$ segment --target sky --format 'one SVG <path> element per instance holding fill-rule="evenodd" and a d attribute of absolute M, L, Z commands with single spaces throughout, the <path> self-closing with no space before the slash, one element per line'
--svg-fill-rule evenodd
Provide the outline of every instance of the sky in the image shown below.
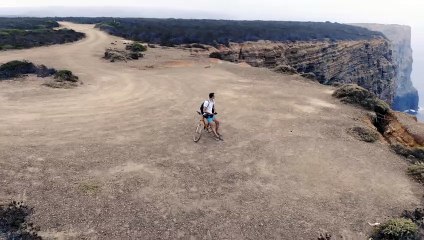
<path fill-rule="evenodd" d="M 171 17 L 178 18 L 211 18 L 245 20 L 283 20 L 306 21 L 327 21 L 345 23 L 379 23 L 408 25 L 412 27 L 412 43 L 414 54 L 414 69 L 412 77 L 414 84 L 420 90 L 422 102 L 424 107 L 424 1 L 420 0 L 299 0 L 187 0 L 117 0 L 113 1 L 99 0 L 0 0 L 0 15 L 26 14 L 36 16 L 46 15 L 53 16 L 82 15 L 91 16 L 154 17 L 167 18 Z"/>
<path fill-rule="evenodd" d="M 377 21 L 383 23 L 394 23 L 411 24 L 418 21 L 424 5 L 421 0 L 340 0 L 244 0 L 153 0 L 123 0 L 115 1 L 93 0 L 0 0 L 0 7 L 36 7 L 59 6 L 71 6 L 75 7 L 86 6 L 104 7 L 109 6 L 134 7 L 147 8 L 168 9 L 186 11 L 195 11 L 208 12 L 212 14 L 235 19 L 271 19 L 286 20 L 299 19 L 320 20 L 330 18 L 350 22 L 359 20 L 368 22 L 373 21 Z"/>

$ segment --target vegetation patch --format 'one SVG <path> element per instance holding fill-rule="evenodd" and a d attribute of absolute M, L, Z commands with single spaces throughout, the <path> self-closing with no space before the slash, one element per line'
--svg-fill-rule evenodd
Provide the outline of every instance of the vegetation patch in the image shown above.
<path fill-rule="evenodd" d="M 67 18 L 62 20 L 85 23 L 99 23 L 95 26 L 111 34 L 133 40 L 149 43 L 160 44 L 164 46 L 170 46 L 197 43 L 215 46 L 222 44 L 227 46 L 231 42 L 239 43 L 249 41 L 267 40 L 274 41 L 298 41 L 321 40 L 358 40 L 378 38 L 385 38 L 383 34 L 371 31 L 364 28 L 343 24 L 327 22 L 301 22 L 267 21 L 241 21 L 219 20 L 172 19 L 159 19 L 127 18 L 123 19 L 109 18 L 88 19 L 86 18 Z"/>
<path fill-rule="evenodd" d="M 0 29 L 17 29 L 24 30 L 39 29 L 54 28 L 59 27 L 59 24 L 55 21 L 51 19 L 41 18 L 33 18 L 30 17 L 26 18 L 1 18 L 0 25 Z"/>
<path fill-rule="evenodd" d="M 126 50 L 129 50 L 133 52 L 143 52 L 147 51 L 147 47 L 137 42 L 135 42 L 126 46 Z"/>
<path fill-rule="evenodd" d="M 39 77 L 47 77 L 52 75 L 56 73 L 56 70 L 51 68 L 47 68 L 47 67 L 43 65 L 37 66 L 30 62 L 26 61 L 21 61 L 15 60 L 6 63 L 0 66 L 0 80 L 3 80 L 16 78 L 21 77 L 27 74 L 35 74 Z"/>
<path fill-rule="evenodd" d="M 43 85 L 53 88 L 72 88 L 77 87 L 77 86 L 82 84 L 78 77 L 74 75 L 71 71 L 67 70 L 61 70 L 57 72 L 56 72 L 54 76 L 54 79 L 46 82 Z"/>
<path fill-rule="evenodd" d="M 0 50 L 21 49 L 56 44 L 61 44 L 76 41 L 85 37 L 85 33 L 81 33 L 68 29 L 60 29 L 56 30 L 53 28 L 59 27 L 59 24 L 55 21 L 51 19 L 35 18 L 1 18 L 0 25 Z"/>
<path fill-rule="evenodd" d="M 130 44 L 126 45 L 125 50 L 122 50 L 115 48 L 114 49 L 110 48 L 106 49 L 104 56 L 104 58 L 110 60 L 110 62 L 122 61 L 135 60 L 144 57 L 143 52 L 147 51 L 147 47 L 139 43 L 135 42 Z"/>
<path fill-rule="evenodd" d="M 375 233 L 372 239 L 385 240 L 416 240 L 420 239 L 418 235 L 419 234 L 418 227 L 411 219 L 403 218 L 395 218 L 389 220 L 385 223 L 381 225 L 377 228 Z"/>
<path fill-rule="evenodd" d="M 384 115 L 390 112 L 390 107 L 387 103 L 380 99 L 372 93 L 365 89 L 355 84 L 346 84 L 336 89 L 336 90 L 333 94 L 334 97 L 341 99 L 342 102 L 353 104 L 360 106 L 368 110 L 372 110 L 379 114 Z"/>
<path fill-rule="evenodd" d="M 37 66 L 30 62 L 26 61 L 16 61 L 11 61 L 0 66 L 0 80 L 12 79 L 14 78 L 21 77 L 27 74 L 35 74 L 39 77 L 45 78 L 46 77 L 54 76 L 53 80 L 50 80 L 43 84 L 43 85 L 54 88 L 72 88 L 82 84 L 78 77 L 74 75 L 71 71 L 67 70 L 62 70 L 58 71 L 52 68 L 49 68 L 44 65 Z"/>
<path fill-rule="evenodd" d="M 136 60 L 145 56 L 140 52 L 126 51 L 127 50 L 110 49 L 110 48 L 105 51 L 104 58 L 110 60 L 110 62 L 122 61 L 135 60 Z"/>
<path fill-rule="evenodd" d="M 21 202 L 16 202 L 14 201 L 6 205 L 0 205 L 0 238 L 9 239 L 14 239 L 37 240 L 42 239 L 37 233 L 40 229 L 36 227 L 31 223 L 27 223 L 27 217 L 33 213 L 33 209 L 25 205 Z"/>
<path fill-rule="evenodd" d="M 95 183 L 91 182 L 84 182 L 86 183 L 81 183 L 79 186 L 79 190 L 84 193 L 87 194 L 94 194 L 100 191 L 101 189 L 99 185 Z"/>
<path fill-rule="evenodd" d="M 0 66 L 0 79 L 7 79 L 19 77 L 25 74 L 29 74 L 36 73 L 37 69 L 35 65 L 33 63 L 26 61 L 21 61 L 15 60 L 6 63 Z"/>
<path fill-rule="evenodd" d="M 418 160 L 424 160 L 424 147 L 411 147 L 405 146 L 401 144 L 397 143 L 393 143 L 392 145 L 391 143 L 391 147 L 394 152 L 400 155 L 412 160 L 412 162 L 414 162 Z"/>
<path fill-rule="evenodd" d="M 404 211 L 402 215 L 404 218 L 412 220 L 419 228 L 419 237 L 420 235 L 421 239 L 424 239 L 424 209 L 422 208 L 417 208 L 413 211 Z"/>
<path fill-rule="evenodd" d="M 58 81 L 64 81 L 77 82 L 79 78 L 72 73 L 71 71 L 67 70 L 61 70 L 57 72 L 54 77 Z"/>
<path fill-rule="evenodd" d="M 419 182 L 424 183 L 424 162 L 418 162 L 413 165 L 409 166 L 407 171 L 408 175 L 409 175 L 418 180 Z"/>
<path fill-rule="evenodd" d="M 378 141 L 380 137 L 380 134 L 376 131 L 372 129 L 364 127 L 360 127 L 358 126 L 356 127 L 355 127 L 348 129 L 348 133 L 355 137 L 357 139 L 363 141 L 372 143 Z"/>

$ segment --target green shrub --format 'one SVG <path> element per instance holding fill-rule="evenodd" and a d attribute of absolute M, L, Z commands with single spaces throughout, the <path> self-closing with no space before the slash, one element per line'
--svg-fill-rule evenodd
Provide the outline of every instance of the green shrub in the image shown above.
<path fill-rule="evenodd" d="M 394 218 L 381 225 L 376 229 L 376 233 L 374 235 L 374 239 L 389 240 L 413 240 L 418 239 L 418 227 L 411 219 L 401 218 Z"/>
<path fill-rule="evenodd" d="M 15 60 L 6 63 L 0 66 L 0 71 L 13 71 L 18 70 L 20 69 L 34 66 L 31 62 L 25 61 L 21 61 Z"/>
<path fill-rule="evenodd" d="M 348 133 L 350 134 L 359 140 L 367 142 L 375 142 L 380 138 L 380 134 L 376 131 L 372 129 L 363 127 L 355 127 L 348 129 Z"/>
<path fill-rule="evenodd" d="M 58 80 L 58 81 L 62 81 L 77 82 L 79 78 L 72 73 L 71 71 L 67 70 L 61 70 L 56 73 L 54 78 Z"/>
<path fill-rule="evenodd" d="M 377 113 L 385 115 L 390 111 L 390 107 L 387 103 L 380 99 L 372 93 L 365 89 L 355 84 L 347 84 L 337 88 L 333 94 L 334 98 L 335 97 L 346 103 L 355 104 L 360 106 L 366 109 L 375 111 Z"/>
<path fill-rule="evenodd" d="M 126 46 L 126 49 L 129 50 L 133 51 L 134 52 L 142 52 L 147 51 L 147 47 L 146 47 L 143 45 L 139 43 L 135 42 L 131 44 Z"/>
<path fill-rule="evenodd" d="M 26 61 L 21 61 L 15 60 L 6 63 L 0 66 L 0 79 L 6 79 L 18 77 L 25 74 L 36 73 L 37 69 L 35 65 L 33 63 Z"/>
<path fill-rule="evenodd" d="M 403 218 L 410 219 L 416 224 L 418 225 L 421 231 L 420 230 L 420 234 L 424 237 L 424 209 L 422 208 L 416 208 L 415 210 L 411 211 L 409 211 L 405 210 L 402 215 Z"/>
<path fill-rule="evenodd" d="M 420 162 L 413 165 L 409 166 L 407 171 L 408 175 L 412 176 L 413 177 L 419 181 L 424 183 L 424 162 Z"/>

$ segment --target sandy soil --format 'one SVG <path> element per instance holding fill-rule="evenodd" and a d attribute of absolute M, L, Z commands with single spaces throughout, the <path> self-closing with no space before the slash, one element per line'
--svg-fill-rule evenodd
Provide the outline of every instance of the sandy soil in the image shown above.
<path fill-rule="evenodd" d="M 75 89 L 52 89 L 42 86 L 42 80 L 0 81 L 0 202 L 23 200 L 36 209 L 31 220 L 41 228 L 43 237 L 65 239 L 315 239 L 321 231 L 349 239 L 364 239 L 370 228 L 367 222 L 379 222 L 404 210 L 413 208 L 422 202 L 422 188 L 405 175 L 406 163 L 381 143 L 372 144 L 358 141 L 345 132 L 350 127 L 363 124 L 361 110 L 340 103 L 331 97 L 332 89 L 295 76 L 284 76 L 266 70 L 212 60 L 177 49 L 149 49 L 144 60 L 126 63 L 111 63 L 101 58 L 111 42 L 122 40 L 94 29 L 92 25 L 64 24 L 87 34 L 87 38 L 76 43 L 0 53 L 0 63 L 17 59 L 26 59 L 55 68 L 72 70 L 85 84 Z M 218 142 L 206 135 L 197 143 L 192 142 L 192 134 L 198 119 L 195 112 L 209 92 L 215 92 L 225 142 Z"/>

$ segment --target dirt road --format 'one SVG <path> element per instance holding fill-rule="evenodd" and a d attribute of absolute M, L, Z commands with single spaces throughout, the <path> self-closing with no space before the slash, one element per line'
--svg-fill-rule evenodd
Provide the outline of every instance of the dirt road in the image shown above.
<path fill-rule="evenodd" d="M 346 129 L 363 123 L 359 120 L 364 113 L 350 106 L 343 105 L 331 97 L 332 88 L 313 83 L 296 76 L 283 76 L 266 70 L 212 60 L 199 56 L 190 56 L 190 52 L 176 49 L 149 49 L 144 59 L 129 63 L 111 63 L 101 58 L 106 47 L 122 40 L 99 31 L 92 26 L 63 23 L 68 27 L 87 33 L 87 38 L 76 43 L 0 53 L 0 63 L 17 59 L 25 59 L 59 69 L 71 69 L 85 84 L 75 89 L 52 89 L 42 86 L 40 80 L 0 81 L 0 202 L 23 200 L 36 210 L 30 221 L 41 227 L 41 233 L 45 238 L 75 239 L 315 239 L 319 232 L 329 232 L 338 237 L 345 236 L 351 239 L 362 239 L 370 228 L 366 222 L 379 222 L 406 209 L 411 209 L 421 202 L 422 188 L 405 175 L 406 164 L 382 143 L 371 144 L 358 141 L 347 134 Z M 197 120 L 196 111 L 209 92 L 216 92 L 218 115 L 222 123 L 225 142 L 218 142 L 207 136 L 195 144 L 191 138 Z"/>

